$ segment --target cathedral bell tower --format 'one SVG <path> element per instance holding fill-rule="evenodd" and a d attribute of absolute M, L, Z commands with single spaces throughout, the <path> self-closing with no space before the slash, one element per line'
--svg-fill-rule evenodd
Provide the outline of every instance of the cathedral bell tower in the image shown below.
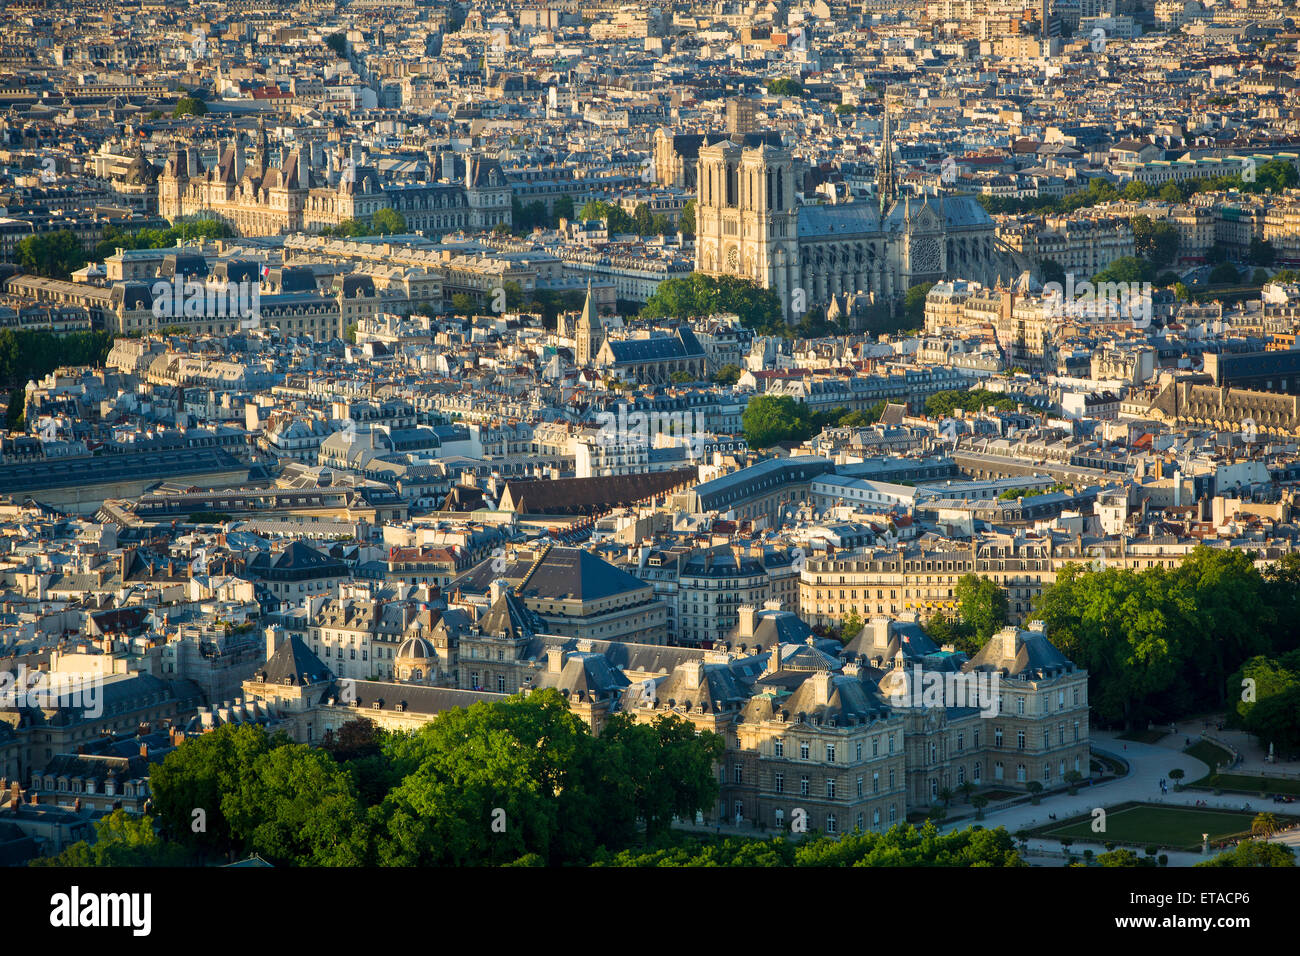
<path fill-rule="evenodd" d="M 788 320 L 791 316 L 792 296 L 798 284 L 797 205 L 792 155 L 786 150 L 767 145 L 747 150 L 728 140 L 700 149 L 697 182 L 697 271 L 713 276 L 728 275 L 750 280 L 763 288 L 776 290 Z"/>

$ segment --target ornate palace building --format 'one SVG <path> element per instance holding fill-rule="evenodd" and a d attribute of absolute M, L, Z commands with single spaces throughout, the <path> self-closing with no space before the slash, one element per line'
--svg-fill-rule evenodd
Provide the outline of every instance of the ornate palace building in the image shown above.
<path fill-rule="evenodd" d="M 353 218 L 368 224 L 380 209 L 392 209 L 403 216 L 408 231 L 434 235 L 460 230 L 485 230 L 511 222 L 511 189 L 497 161 L 477 156 L 468 157 L 465 183 L 383 184 L 373 167 L 349 163 L 343 168 L 317 168 L 307 147 L 282 152 L 277 166 L 264 128 L 259 128 L 251 162 L 240 137 L 220 150 L 216 165 L 204 169 L 197 149 L 174 147 L 157 182 L 158 214 L 172 221 L 186 216 L 207 215 L 226 221 L 240 236 L 267 236 L 302 232 L 315 233 Z"/>
<path fill-rule="evenodd" d="M 889 120 L 887 114 L 878 175 L 879 204 L 860 201 L 823 204 L 800 203 L 796 195 L 794 159 L 790 151 L 767 144 L 749 149 L 728 140 L 699 147 L 696 270 L 707 274 L 741 276 L 778 292 L 789 320 L 816 305 L 829 306 L 838 296 L 874 295 L 877 302 L 891 303 L 914 285 L 949 278 L 971 279 L 991 286 L 1019 274 L 1010 252 L 996 236 L 994 222 L 973 196 L 899 197 Z"/>

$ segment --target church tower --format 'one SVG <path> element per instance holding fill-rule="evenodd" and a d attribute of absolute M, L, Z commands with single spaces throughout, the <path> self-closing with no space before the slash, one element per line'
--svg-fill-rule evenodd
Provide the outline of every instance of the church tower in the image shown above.
<path fill-rule="evenodd" d="M 728 140 L 700 149 L 697 181 L 697 270 L 712 276 L 729 275 L 751 280 L 761 287 L 775 290 L 789 319 L 794 291 L 799 287 L 797 204 L 793 157 L 788 151 L 768 145 L 746 150 Z"/>
<path fill-rule="evenodd" d="M 604 330 L 595 310 L 589 281 L 585 303 L 575 332 L 576 346 L 576 362 L 580 367 L 590 366 L 604 341 Z"/>

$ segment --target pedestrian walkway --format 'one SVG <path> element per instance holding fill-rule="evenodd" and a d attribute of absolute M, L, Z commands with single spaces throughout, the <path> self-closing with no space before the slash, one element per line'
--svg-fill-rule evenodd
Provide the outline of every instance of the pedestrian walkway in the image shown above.
<path fill-rule="evenodd" d="M 1203 791 L 1176 791 L 1169 772 L 1178 768 L 1184 771 L 1183 784 L 1203 778 L 1210 771 L 1206 764 L 1180 751 L 1187 735 L 1167 736 L 1163 740 L 1179 745 L 1177 750 L 1161 743 L 1147 744 L 1120 740 L 1115 732 L 1098 731 L 1091 734 L 1093 749 L 1114 753 L 1128 761 L 1130 771 L 1127 775 L 1081 789 L 1075 797 L 1065 793 L 1045 795 L 1039 805 L 1028 803 L 987 813 L 981 823 L 989 828 L 1004 827 L 1013 833 L 1053 822 L 1049 814 L 1061 821 L 1090 813 L 1096 808 L 1109 809 L 1131 801 L 1176 806 L 1196 806 L 1199 800 L 1206 807 L 1232 810 L 1285 812 L 1285 807 L 1239 794 L 1214 795 Z M 1206 859 L 1200 853 L 1168 852 L 1171 866 L 1188 865 Z M 1030 847 L 1059 849 L 1058 841 L 1030 839 Z M 943 825 L 945 831 L 970 826 L 973 821 L 969 818 Z M 1288 845 L 1300 846 L 1300 829 L 1283 835 Z M 1158 783 L 1163 778 L 1170 783 L 1169 793 L 1162 793 Z M 1076 842 L 1071 849 L 1078 854 L 1091 845 Z M 1098 844 L 1093 849 L 1103 853 L 1105 848 Z M 1193 741 L 1199 738 L 1199 733 L 1192 736 Z"/>

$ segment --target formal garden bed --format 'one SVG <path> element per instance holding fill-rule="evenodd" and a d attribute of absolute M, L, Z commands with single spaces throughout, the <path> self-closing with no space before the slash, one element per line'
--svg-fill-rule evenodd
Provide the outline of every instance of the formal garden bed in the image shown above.
<path fill-rule="evenodd" d="M 1061 821 L 1055 821 L 1023 831 L 1018 835 L 1039 838 L 1142 847 L 1151 846 L 1193 852 L 1202 847 L 1202 834 L 1208 833 L 1211 846 L 1227 844 L 1250 836 L 1257 809 L 1238 810 L 1171 806 L 1128 802 L 1106 810 L 1105 832 L 1094 832 L 1092 814 L 1084 814 Z M 1294 818 L 1275 814 L 1282 830 L 1298 821 Z"/>

